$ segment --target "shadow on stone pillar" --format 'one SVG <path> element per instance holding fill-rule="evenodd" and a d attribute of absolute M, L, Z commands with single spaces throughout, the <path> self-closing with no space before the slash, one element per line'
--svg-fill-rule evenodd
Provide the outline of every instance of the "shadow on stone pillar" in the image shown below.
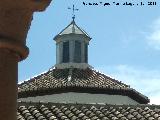
<path fill-rule="evenodd" d="M 18 70 L 18 62 L 25 59 L 28 55 L 29 54 L 29 50 L 26 46 L 26 38 L 32 19 L 33 13 L 36 11 L 43 11 L 50 4 L 51 0 L 1 0 L 0 3 L 0 119 L 3 120 L 17 120 L 16 115 L 17 115 L 16 110 L 17 112 L 17 90 Z"/>

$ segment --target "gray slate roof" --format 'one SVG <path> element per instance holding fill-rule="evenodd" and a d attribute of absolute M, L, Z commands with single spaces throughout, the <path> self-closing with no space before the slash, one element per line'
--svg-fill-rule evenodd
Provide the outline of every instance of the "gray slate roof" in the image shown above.
<path fill-rule="evenodd" d="M 70 34 L 75 34 L 84 35 L 90 38 L 88 34 L 82 29 L 76 25 L 75 21 L 73 20 L 70 24 L 59 33 L 55 38 L 58 36 Z"/>
<path fill-rule="evenodd" d="M 57 69 L 53 68 L 55 69 L 51 69 L 48 71 L 18 85 L 18 97 L 21 98 L 32 96 L 43 95 L 58 93 L 70 92 L 95 93 L 104 94 L 119 95 L 123 95 L 128 96 L 142 104 L 145 104 L 149 102 L 149 99 L 145 96 L 135 90 L 131 88 L 127 85 L 119 81 L 105 75 L 94 70 L 89 68 L 85 69 L 80 69 L 76 68 L 72 69 Z"/>
<path fill-rule="evenodd" d="M 160 120 L 160 106 L 152 105 L 109 105 L 91 104 L 75 104 L 55 103 L 31 103 L 33 102 L 27 103 L 23 103 L 19 102 L 18 104 L 17 113 L 17 120 Z"/>

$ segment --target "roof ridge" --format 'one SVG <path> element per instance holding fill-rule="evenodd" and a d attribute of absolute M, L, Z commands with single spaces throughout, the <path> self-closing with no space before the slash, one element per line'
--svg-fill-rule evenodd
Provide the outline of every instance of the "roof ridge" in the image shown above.
<path fill-rule="evenodd" d="M 116 80 L 118 79 L 111 77 L 113 76 L 107 75 L 106 75 L 98 70 L 92 69 L 93 70 L 97 73 L 102 75 L 103 76 L 104 76 L 110 79 L 111 80 L 112 80 L 117 83 L 120 84 L 122 84 L 129 88 L 130 88 L 130 85 L 128 85 L 122 82 L 123 81 Z"/>

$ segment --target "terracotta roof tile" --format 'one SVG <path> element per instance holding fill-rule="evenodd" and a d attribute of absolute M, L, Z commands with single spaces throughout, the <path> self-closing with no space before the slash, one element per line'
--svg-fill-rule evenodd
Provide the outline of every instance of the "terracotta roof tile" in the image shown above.
<path fill-rule="evenodd" d="M 73 71 L 71 77 L 71 81 L 68 81 L 69 71 L 69 69 L 52 69 L 45 73 L 31 79 L 27 81 L 26 81 L 18 86 L 19 88 L 19 92 L 24 91 L 26 91 L 30 89 L 43 88 L 54 87 L 59 86 L 63 86 L 68 85 L 68 86 L 72 85 L 89 86 L 100 87 L 98 86 L 109 87 L 126 88 L 128 88 L 128 85 L 126 85 L 116 80 L 102 74 L 95 71 L 96 70 L 86 69 L 87 70 L 79 69 L 73 69 Z"/>
<path fill-rule="evenodd" d="M 17 120 L 160 120 L 160 106 L 156 105 L 109 105 L 89 104 L 76 104 L 48 103 L 37 103 L 27 102 L 29 103 L 22 102 L 24 103 L 19 102 L 18 105 L 17 116 Z"/>
<path fill-rule="evenodd" d="M 144 104 L 149 102 L 149 99 L 145 96 L 141 94 L 135 90 L 131 88 L 127 85 L 101 73 L 89 68 L 85 69 L 79 69 L 73 68 L 75 69 L 51 69 L 48 71 L 18 85 L 18 94 L 19 98 L 24 97 L 33 96 L 43 94 L 52 94 L 58 92 L 70 91 L 89 92 L 93 93 L 97 92 L 97 93 L 126 95 L 132 97 L 137 101 L 140 103 Z M 69 80 L 68 81 L 68 77 L 69 75 L 71 79 Z M 72 72 L 69 71 L 73 70 L 72 71 Z"/>

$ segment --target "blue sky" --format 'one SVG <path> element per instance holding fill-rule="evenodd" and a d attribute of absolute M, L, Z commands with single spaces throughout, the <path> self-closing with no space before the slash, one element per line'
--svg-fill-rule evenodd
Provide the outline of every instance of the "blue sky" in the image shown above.
<path fill-rule="evenodd" d="M 146 0 L 142 2 L 146 5 L 140 6 L 140 0 L 129 1 L 122 0 L 116 1 L 120 3 L 119 7 L 114 4 L 112 4 L 109 6 L 103 6 L 106 2 L 111 3 L 115 2 L 111 0 L 67 0 L 53 0 L 49 7 L 43 12 L 38 12 L 34 14 L 33 19 L 27 38 L 27 45 L 30 49 L 30 53 L 27 59 L 19 63 L 19 82 L 28 79 L 45 71 L 55 65 L 56 61 L 56 53 L 54 37 L 71 22 L 72 11 L 66 8 L 71 7 L 74 3 L 79 10 L 76 14 L 76 20 L 77 25 L 87 32 L 91 36 L 92 40 L 90 41 L 89 50 L 89 64 L 97 70 L 115 78 L 128 84 L 133 88 L 139 91 L 147 96 L 151 99 L 151 103 L 156 104 L 160 104 L 159 99 L 160 101 L 160 61 L 159 63 L 160 57 L 160 2 L 155 0 L 157 5 L 147 5 Z M 84 5 L 83 2 L 87 4 L 90 2 L 98 3 L 100 5 Z M 125 2 L 129 2 L 136 5 L 132 6 L 128 5 L 121 5 Z"/>

